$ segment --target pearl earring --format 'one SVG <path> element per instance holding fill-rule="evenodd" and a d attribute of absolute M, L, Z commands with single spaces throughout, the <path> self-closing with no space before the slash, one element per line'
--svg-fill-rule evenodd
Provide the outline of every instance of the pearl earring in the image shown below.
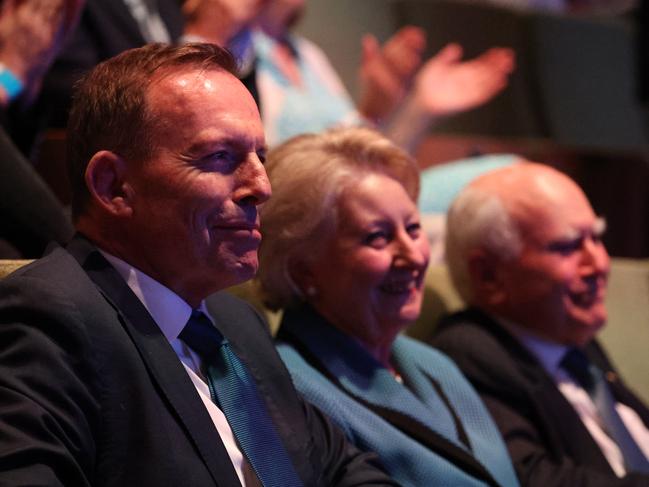
<path fill-rule="evenodd" d="M 317 291 L 316 287 L 312 285 L 308 285 L 305 290 L 306 297 L 307 296 L 311 298 L 315 297 L 317 295 Z"/>

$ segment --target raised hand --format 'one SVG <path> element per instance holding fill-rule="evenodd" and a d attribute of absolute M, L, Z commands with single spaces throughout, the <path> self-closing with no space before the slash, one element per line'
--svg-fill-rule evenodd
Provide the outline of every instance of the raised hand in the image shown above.
<path fill-rule="evenodd" d="M 359 106 L 360 112 L 369 119 L 378 121 L 389 115 L 400 103 L 408 91 L 415 75 L 422 63 L 422 56 L 426 46 L 426 38 L 423 30 L 412 26 L 406 26 L 395 33 L 384 45 L 380 46 L 376 38 L 369 34 L 364 36 L 362 42 L 362 59 L 359 73 L 361 85 L 361 94 Z"/>
<path fill-rule="evenodd" d="M 509 76 L 515 65 L 514 55 L 512 49 L 502 48 L 491 48 L 474 59 L 462 61 L 463 50 L 459 44 L 451 43 L 446 46 L 424 64 L 416 76 L 413 84 L 414 96 L 423 109 L 434 117 L 450 115 L 475 108 L 490 100 L 507 86 Z"/>
<path fill-rule="evenodd" d="M 3 0 L 0 12 L 0 60 L 23 84 L 28 96 L 33 95 L 38 89 L 43 76 L 74 26 L 84 4 L 84 0 Z"/>

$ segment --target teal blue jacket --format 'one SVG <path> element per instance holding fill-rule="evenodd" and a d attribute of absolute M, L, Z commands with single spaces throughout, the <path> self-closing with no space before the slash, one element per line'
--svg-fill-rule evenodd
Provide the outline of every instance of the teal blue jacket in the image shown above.
<path fill-rule="evenodd" d="M 392 360 L 404 383 L 398 382 L 391 373 L 353 340 L 330 325 L 310 308 L 306 307 L 286 311 L 280 330 L 277 348 L 290 373 L 297 388 L 307 399 L 328 414 L 360 449 L 376 451 L 389 474 L 404 486 L 486 486 L 514 487 L 519 485 L 505 445 L 490 415 L 477 394 L 450 359 L 427 345 L 405 337 L 398 337 L 393 345 Z"/>

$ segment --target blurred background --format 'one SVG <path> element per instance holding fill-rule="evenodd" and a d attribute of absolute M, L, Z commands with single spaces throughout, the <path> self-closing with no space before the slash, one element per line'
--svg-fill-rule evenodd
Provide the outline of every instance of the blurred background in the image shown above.
<path fill-rule="evenodd" d="M 400 25 L 411 24 L 425 28 L 428 38 L 427 55 L 432 55 L 449 42 L 458 42 L 464 47 L 466 57 L 472 57 L 493 46 L 512 47 L 516 55 L 516 69 L 506 90 L 486 105 L 435 124 L 416 152 L 422 168 L 479 154 L 517 153 L 558 167 L 572 176 L 585 190 L 596 210 L 607 218 L 609 226 L 605 242 L 613 256 L 649 257 L 649 175 L 647 113 L 644 84 L 646 8 L 644 4 L 612 0 L 594 5 L 583 3 L 560 7 L 546 2 L 546 6 L 497 5 L 490 2 L 449 0 L 309 0 L 306 13 L 297 30 L 324 49 L 352 95 L 358 97 L 357 71 L 361 54 L 360 44 L 363 34 L 371 32 L 384 42 Z"/>

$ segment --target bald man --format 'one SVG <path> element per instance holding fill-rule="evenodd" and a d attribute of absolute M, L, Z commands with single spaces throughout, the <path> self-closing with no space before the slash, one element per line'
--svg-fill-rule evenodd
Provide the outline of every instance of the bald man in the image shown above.
<path fill-rule="evenodd" d="M 606 223 L 594 213 L 584 193 L 570 178 L 555 170 L 539 164 L 525 162 L 485 174 L 466 187 L 452 203 L 447 222 L 447 259 L 453 282 L 469 308 L 442 320 L 432 344 L 452 357 L 480 393 L 504 436 L 522 485 L 535 486 L 649 486 L 649 410 L 624 384 L 594 338 L 605 323 L 607 314 L 604 302 L 610 260 L 601 238 Z"/>

